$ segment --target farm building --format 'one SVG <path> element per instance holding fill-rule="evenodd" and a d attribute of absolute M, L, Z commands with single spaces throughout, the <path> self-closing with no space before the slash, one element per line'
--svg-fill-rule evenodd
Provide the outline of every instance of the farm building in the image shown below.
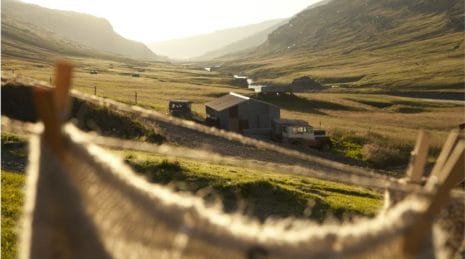
<path fill-rule="evenodd" d="M 280 108 L 272 104 L 271 104 L 234 93 L 230 93 L 206 104 L 207 121 L 212 125 L 222 129 L 242 133 L 253 130 L 267 129 L 271 129 L 271 123 L 273 119 L 280 119 Z"/>
<path fill-rule="evenodd" d="M 272 95 L 280 94 L 284 94 L 288 93 L 291 94 L 292 92 L 290 87 L 286 85 L 267 85 L 263 86 L 255 88 L 255 93 L 262 94 L 274 94 Z"/>

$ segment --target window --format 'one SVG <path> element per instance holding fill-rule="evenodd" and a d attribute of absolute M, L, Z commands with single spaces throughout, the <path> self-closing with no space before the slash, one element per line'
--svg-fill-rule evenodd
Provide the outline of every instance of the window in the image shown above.
<path fill-rule="evenodd" d="M 304 126 L 298 126 L 294 127 L 291 127 L 290 130 L 293 134 L 302 134 L 311 133 L 312 131 L 312 129 L 308 127 Z"/>

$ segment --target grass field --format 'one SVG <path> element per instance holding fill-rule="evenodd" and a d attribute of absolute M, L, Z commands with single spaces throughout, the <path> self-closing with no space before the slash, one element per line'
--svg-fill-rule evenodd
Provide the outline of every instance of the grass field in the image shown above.
<path fill-rule="evenodd" d="M 16 230 L 18 226 L 17 225 L 20 214 L 24 201 L 23 189 L 25 178 L 25 174 L 10 172 L 2 170 L 1 173 L 1 182 L 2 186 L 1 191 L 1 233 L 1 258 L 8 259 L 16 258 L 17 245 L 17 234 Z"/>
<path fill-rule="evenodd" d="M 9 259 L 12 258 L 16 258 L 17 242 L 17 226 L 24 200 L 23 188 L 25 180 L 25 165 L 27 158 L 27 144 L 25 136 L 4 132 L 2 129 L 1 138 L 1 162 L 2 166 L 1 175 L 1 258 Z"/>
<path fill-rule="evenodd" d="M 323 93 L 298 93 L 294 96 L 269 97 L 264 100 L 281 106 L 281 117 L 307 120 L 312 125 L 326 129 L 336 143 L 334 152 L 356 160 L 362 165 L 390 169 L 405 165 L 419 130 L 424 129 L 431 133 L 432 150 L 431 162 L 438 152 L 449 131 L 465 121 L 464 104 L 442 103 L 413 98 L 389 96 L 380 94 L 338 93 L 325 92 Z M 214 72 L 208 72 L 200 68 L 184 65 L 174 65 L 166 63 L 153 63 L 132 61 L 132 63 L 125 63 L 109 60 L 74 58 L 76 66 L 73 82 L 73 88 L 86 93 L 93 94 L 96 85 L 98 95 L 134 105 L 136 91 L 139 105 L 166 113 L 169 99 L 188 99 L 193 101 L 193 110 L 203 117 L 205 113 L 204 103 L 231 91 L 249 95 L 254 95 L 249 90 L 230 85 L 231 78 L 227 75 Z M 9 72 L 14 71 L 18 74 L 43 80 L 48 82 L 53 71 L 53 65 L 47 63 L 39 64 L 35 61 L 7 57 L 2 60 L 2 70 Z M 380 156 L 369 156 L 380 148 Z M 90 74 L 89 70 L 96 70 L 99 74 Z M 392 160 L 388 156 L 398 156 Z M 132 77 L 135 73 L 139 77 Z"/>
<path fill-rule="evenodd" d="M 218 199 L 227 212 L 237 211 L 245 213 L 263 220 L 270 216 L 277 217 L 288 217 L 293 216 L 313 219 L 321 222 L 326 219 L 333 218 L 344 219 L 354 215 L 371 216 L 375 215 L 382 205 L 382 195 L 366 189 L 300 176 L 294 176 L 280 172 L 265 171 L 234 166 L 228 166 L 196 161 L 187 159 L 172 159 L 157 155 L 137 152 L 120 151 L 118 152 L 135 171 L 144 175 L 149 181 L 169 185 L 179 191 L 185 191 L 200 194 L 208 201 Z"/>

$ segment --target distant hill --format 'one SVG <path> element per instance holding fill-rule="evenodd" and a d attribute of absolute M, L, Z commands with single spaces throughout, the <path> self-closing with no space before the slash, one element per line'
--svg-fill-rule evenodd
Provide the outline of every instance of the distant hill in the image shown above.
<path fill-rule="evenodd" d="M 306 9 L 294 17 L 286 24 L 272 32 L 265 43 L 254 49 L 223 58 L 225 70 L 241 72 L 261 81 L 285 83 L 289 83 L 295 78 L 308 75 L 317 78 L 320 82 L 338 87 L 406 88 L 413 87 L 417 89 L 464 89 L 464 61 L 465 56 L 464 29 L 464 0 L 350 0 L 331 0 L 322 5 Z"/>
<path fill-rule="evenodd" d="M 10 56 L 29 59 L 43 60 L 44 59 L 53 59 L 59 56 L 82 56 L 103 57 L 107 55 L 105 54 L 89 48 L 67 40 L 54 33 L 20 20 L 16 20 L 10 17 L 4 17 L 3 15 L 1 23 L 1 41 L 2 57 L 6 56 Z"/>
<path fill-rule="evenodd" d="M 189 59 L 202 56 L 211 51 L 215 51 L 241 40 L 274 27 L 278 24 L 282 23 L 284 19 L 277 19 L 256 24 L 245 26 L 226 29 L 207 34 L 171 40 L 149 44 L 150 49 L 159 54 L 175 59 Z M 238 43 L 241 45 L 238 49 L 250 47 L 255 46 L 242 43 Z M 258 42 L 256 46 L 263 42 Z"/>
<path fill-rule="evenodd" d="M 14 36 L 15 32 L 24 32 L 28 29 L 32 35 L 27 35 L 23 33 L 22 38 L 27 37 L 38 36 L 42 33 L 41 41 L 48 41 L 49 43 L 57 39 L 62 42 L 66 41 L 81 48 L 93 49 L 96 52 L 121 55 L 126 57 L 142 59 L 155 59 L 158 57 L 150 50 L 144 44 L 126 39 L 115 32 L 110 24 L 107 20 L 89 15 L 75 12 L 56 10 L 45 8 L 35 5 L 9 0 L 3 0 L 1 4 L 2 12 L 2 45 L 4 44 L 3 39 L 3 35 L 7 35 L 10 42 Z M 45 31 L 48 36 L 53 35 L 51 39 L 43 36 Z M 63 52 L 63 45 L 56 49 Z M 4 24 L 8 30 L 4 33 Z M 37 42 L 30 41 L 31 45 Z"/>
<path fill-rule="evenodd" d="M 200 57 L 196 57 L 195 60 L 208 60 L 223 56 L 255 47 L 259 46 L 267 40 L 269 34 L 275 30 L 279 27 L 287 23 L 288 22 L 287 18 L 265 29 L 247 37 L 234 42 L 223 47 L 206 53 Z"/>

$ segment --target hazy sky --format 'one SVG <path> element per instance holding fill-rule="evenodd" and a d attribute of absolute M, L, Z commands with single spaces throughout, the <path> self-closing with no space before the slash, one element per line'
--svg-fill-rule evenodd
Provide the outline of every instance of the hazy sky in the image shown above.
<path fill-rule="evenodd" d="M 289 17 L 320 0 L 198 0 L 120 0 L 93 0 L 22 0 L 26 2 L 33 3 L 50 8 L 76 11 L 90 14 L 108 19 L 118 33 L 127 38 L 147 43 L 193 35 L 210 32 L 224 28 L 233 27 L 255 23 L 271 19 Z"/>

